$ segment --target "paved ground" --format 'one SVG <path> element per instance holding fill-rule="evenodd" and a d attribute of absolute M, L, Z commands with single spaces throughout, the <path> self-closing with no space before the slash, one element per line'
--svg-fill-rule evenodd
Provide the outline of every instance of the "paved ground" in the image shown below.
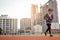
<path fill-rule="evenodd" d="M 60 40 L 60 36 L 52 36 L 54 37 L 46 36 L 0 36 L 0 40 Z"/>

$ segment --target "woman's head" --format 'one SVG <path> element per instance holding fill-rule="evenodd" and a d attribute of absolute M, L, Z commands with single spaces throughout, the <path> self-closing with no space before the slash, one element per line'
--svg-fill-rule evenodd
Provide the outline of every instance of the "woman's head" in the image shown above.
<path fill-rule="evenodd" d="M 53 9 L 48 9 L 48 12 L 49 14 L 53 12 Z"/>

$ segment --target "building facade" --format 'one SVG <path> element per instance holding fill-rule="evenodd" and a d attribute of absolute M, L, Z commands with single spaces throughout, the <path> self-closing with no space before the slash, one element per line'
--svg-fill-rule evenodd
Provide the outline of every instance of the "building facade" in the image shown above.
<path fill-rule="evenodd" d="M 20 20 L 20 30 L 22 30 L 26 31 L 31 30 L 31 18 L 24 18 Z"/>
<path fill-rule="evenodd" d="M 38 12 L 38 5 L 36 5 L 32 4 L 31 9 L 31 22 L 32 26 L 36 25 L 35 21 L 36 17 L 36 15 Z"/>
<path fill-rule="evenodd" d="M 0 18 L 0 27 L 2 30 L 2 34 L 8 35 L 12 35 L 17 33 L 17 19 L 13 18 L 9 18 L 8 15 L 1 15 Z"/>
<path fill-rule="evenodd" d="M 36 25 L 41 25 L 42 27 L 42 14 L 40 13 L 38 13 L 35 15 L 36 17 L 35 21 Z"/>

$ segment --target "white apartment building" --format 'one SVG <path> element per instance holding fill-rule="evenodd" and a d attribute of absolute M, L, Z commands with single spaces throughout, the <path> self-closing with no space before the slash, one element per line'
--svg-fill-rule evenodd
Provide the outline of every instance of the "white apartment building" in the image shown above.
<path fill-rule="evenodd" d="M 0 18 L 0 28 L 2 28 L 2 34 L 10 35 L 18 33 L 17 32 L 17 19 L 8 17 L 8 15 L 1 15 Z"/>

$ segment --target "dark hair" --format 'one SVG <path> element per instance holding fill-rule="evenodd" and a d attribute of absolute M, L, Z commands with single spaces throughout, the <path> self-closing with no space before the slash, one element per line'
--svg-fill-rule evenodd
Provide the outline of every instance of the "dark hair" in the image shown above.
<path fill-rule="evenodd" d="M 48 11 L 52 11 L 54 10 L 49 8 Z"/>

